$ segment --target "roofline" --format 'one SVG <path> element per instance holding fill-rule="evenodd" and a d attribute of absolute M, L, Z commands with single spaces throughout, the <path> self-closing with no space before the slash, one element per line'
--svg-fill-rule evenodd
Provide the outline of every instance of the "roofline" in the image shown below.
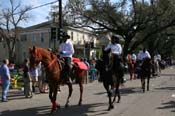
<path fill-rule="evenodd" d="M 37 29 L 45 25 L 49 25 L 50 24 L 51 26 L 52 22 L 51 21 L 48 21 L 44 22 L 34 25 L 21 29 L 24 30 L 28 30 L 33 29 Z M 87 29 L 88 28 L 80 28 L 82 29 L 78 28 L 77 28 L 69 26 L 65 26 L 64 25 L 63 30 L 65 29 L 69 29 L 78 31 L 82 32 L 82 30 L 87 33 L 92 33 L 92 31 Z"/>

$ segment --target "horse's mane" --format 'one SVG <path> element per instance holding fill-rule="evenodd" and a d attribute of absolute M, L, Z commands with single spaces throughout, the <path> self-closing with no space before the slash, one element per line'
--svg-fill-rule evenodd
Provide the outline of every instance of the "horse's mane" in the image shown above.
<path fill-rule="evenodd" d="M 52 53 L 46 49 L 39 47 L 37 47 L 37 49 L 41 54 L 41 51 L 43 55 L 44 53 L 44 56 L 50 59 L 54 59 L 58 57 L 53 53 Z"/>

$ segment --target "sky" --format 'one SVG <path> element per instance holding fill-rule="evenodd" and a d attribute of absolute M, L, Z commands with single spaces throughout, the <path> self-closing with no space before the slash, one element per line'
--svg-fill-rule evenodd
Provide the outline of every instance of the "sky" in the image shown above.
<path fill-rule="evenodd" d="M 28 14 L 32 17 L 26 22 L 20 23 L 19 26 L 23 27 L 27 27 L 38 24 L 44 22 L 48 21 L 49 20 L 45 17 L 49 16 L 49 12 L 51 9 L 51 5 L 46 5 L 48 6 L 45 6 L 38 8 L 28 11 Z M 55 1 L 59 1 L 57 0 L 12 0 L 15 1 L 17 3 L 21 1 L 21 2 L 23 6 L 28 5 L 32 6 L 32 8 L 48 3 Z M 0 11 L 3 8 L 9 7 L 10 5 L 10 0 L 0 0 Z M 67 0 L 62 0 L 62 6 L 64 6 L 66 4 Z M 55 3 L 58 5 L 58 2 Z M 112 0 L 110 1 L 114 1 L 116 0 Z"/>
<path fill-rule="evenodd" d="M 45 17 L 49 16 L 49 12 L 51 9 L 51 5 L 46 5 L 48 6 L 45 6 L 38 8 L 28 11 L 28 13 L 31 17 L 27 22 L 21 23 L 20 22 L 20 26 L 24 27 L 28 27 L 34 25 L 47 21 L 49 20 Z M 48 3 L 55 1 L 57 0 L 15 0 L 13 1 L 17 2 L 21 1 L 23 5 L 29 5 L 33 7 L 31 8 L 35 7 Z M 4 8 L 10 6 L 9 4 L 11 3 L 9 1 L 11 0 L 0 0 L 0 8 Z M 64 5 L 66 4 L 64 3 L 68 0 L 62 0 L 63 4 Z M 58 4 L 58 3 L 59 2 L 55 3 Z"/>

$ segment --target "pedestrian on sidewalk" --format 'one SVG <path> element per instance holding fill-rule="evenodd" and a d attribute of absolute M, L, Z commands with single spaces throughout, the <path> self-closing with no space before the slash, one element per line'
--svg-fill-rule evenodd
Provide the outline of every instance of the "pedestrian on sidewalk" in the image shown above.
<path fill-rule="evenodd" d="M 10 78 L 11 80 L 10 72 L 8 67 L 9 61 L 8 59 L 4 59 L 3 62 L 3 63 L 0 68 L 0 73 L 2 84 L 2 102 L 7 102 L 7 95 L 9 90 L 10 84 Z"/>
<path fill-rule="evenodd" d="M 31 67 L 30 73 L 32 81 L 32 92 L 35 93 L 36 91 L 35 90 L 37 89 L 35 89 L 37 85 L 38 79 L 38 72 L 37 65 L 35 66 L 32 68 Z"/>
<path fill-rule="evenodd" d="M 94 57 L 91 61 L 90 66 L 90 82 L 93 82 L 96 78 L 96 67 L 95 69 L 96 61 Z"/>
<path fill-rule="evenodd" d="M 89 78 L 89 73 L 90 65 L 88 61 L 87 62 L 87 58 L 84 58 L 83 61 L 86 65 L 88 69 L 86 71 L 85 81 L 87 85 Z"/>
<path fill-rule="evenodd" d="M 25 76 L 23 77 L 24 83 L 24 94 L 26 98 L 31 97 L 32 97 L 32 81 L 29 71 L 29 60 L 27 57 L 24 62 L 25 63 L 24 66 L 23 75 Z"/>

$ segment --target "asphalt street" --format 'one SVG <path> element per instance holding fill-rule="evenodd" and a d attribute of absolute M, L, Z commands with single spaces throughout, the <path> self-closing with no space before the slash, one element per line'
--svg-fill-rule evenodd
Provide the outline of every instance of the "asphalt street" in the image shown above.
<path fill-rule="evenodd" d="M 97 81 L 84 85 L 83 103 L 82 106 L 78 106 L 79 94 L 79 86 L 74 84 L 73 88 L 74 88 L 73 94 L 70 100 L 70 107 L 64 109 L 64 105 L 68 94 L 68 86 L 61 86 L 61 93 L 58 93 L 57 102 L 61 104 L 61 109 L 54 113 L 55 116 L 175 116 L 175 69 L 173 66 L 162 71 L 160 77 L 152 78 L 150 82 L 150 91 L 142 92 L 141 88 L 141 84 L 139 79 L 130 81 L 129 79 L 125 84 L 125 86 L 120 88 L 121 92 L 121 103 L 114 103 L 115 107 L 112 111 L 107 111 L 108 105 L 108 100 L 106 92 L 102 84 Z M 9 101 L 7 102 L 0 103 L 0 116 L 46 116 L 50 115 L 51 105 L 48 95 L 48 93 L 42 94 L 35 94 L 33 98 L 29 99 L 25 98 L 22 91 L 16 90 L 10 90 Z M 128 79 L 128 74 L 124 77 Z"/>

